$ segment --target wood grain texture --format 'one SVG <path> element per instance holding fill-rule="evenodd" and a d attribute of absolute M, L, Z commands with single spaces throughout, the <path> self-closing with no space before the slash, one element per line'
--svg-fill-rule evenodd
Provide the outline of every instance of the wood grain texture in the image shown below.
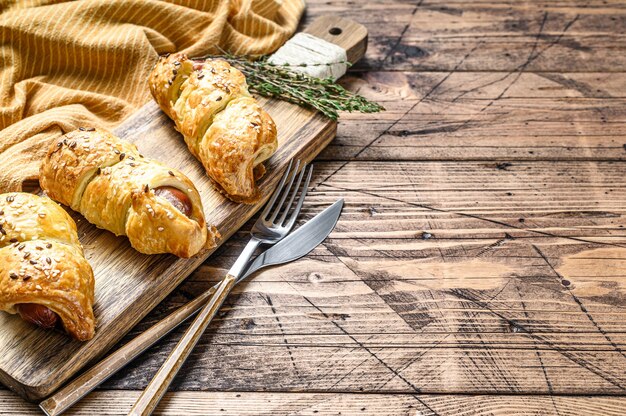
<path fill-rule="evenodd" d="M 170 255 L 147 256 L 134 251 L 125 238 L 116 238 L 111 233 L 96 228 L 77 215 L 79 234 L 86 256 L 94 270 L 96 281 L 94 313 L 97 321 L 96 337 L 86 343 L 71 341 L 64 335 L 34 328 L 17 317 L 0 314 L 0 381 L 19 394 L 29 399 L 39 399 L 49 394 L 83 366 L 106 351 L 127 332 L 210 255 L 212 251 L 202 253 L 191 259 L 180 259 Z M 144 155 L 161 161 L 184 172 L 195 184 L 201 195 L 207 222 L 215 226 L 222 235 L 221 244 L 261 207 L 273 190 L 289 160 L 298 158 L 307 163 L 323 149 L 334 136 L 336 123 L 301 107 L 281 101 L 262 99 L 261 104 L 275 121 L 279 132 L 279 150 L 265 165 L 268 172 L 258 185 L 263 196 L 256 205 L 235 204 L 223 198 L 210 182 L 201 165 L 188 151 L 181 137 L 167 117 L 151 101 L 114 131 L 117 135 L 136 144 Z M 358 48 L 363 54 L 362 33 L 341 37 L 342 46 L 349 49 Z M 322 17 L 310 33 L 315 34 L 322 30 L 327 31 L 339 22 L 331 18 L 326 26 Z"/>
<path fill-rule="evenodd" d="M 515 0 L 413 0 L 409 1 L 385 0 L 362 2 L 356 8 L 354 0 L 309 0 L 307 19 L 313 19 L 319 13 L 332 12 L 355 20 L 368 28 L 370 41 L 367 57 L 355 66 L 358 70 L 461 71 L 552 72 L 623 72 L 626 57 L 621 53 L 626 47 L 626 40 L 623 35 L 626 22 L 626 7 L 621 0 L 562 0 L 522 2 Z"/>
<path fill-rule="evenodd" d="M 626 160 L 626 94 L 626 77 L 624 73 L 523 73 L 519 75 L 496 72 L 399 72 L 386 71 L 350 75 L 342 81 L 348 88 L 359 91 L 369 98 L 381 102 L 388 110 L 378 115 L 343 114 L 337 137 L 321 154 L 322 160 L 480 160 L 489 159 L 512 160 Z"/>
<path fill-rule="evenodd" d="M 398 416 L 435 416 L 439 415 L 478 416 L 516 416 L 520 415 L 577 416 L 595 415 L 616 416 L 622 415 L 626 400 L 622 397 L 559 396 L 528 395 L 514 396 L 481 395 L 477 396 L 458 395 L 395 394 L 313 393 L 223 392 L 185 392 L 168 392 L 157 409 L 154 415 L 243 416 L 321 415 Z M 141 392 L 129 390 L 125 391 L 100 391 L 93 394 L 90 400 L 82 402 L 65 414 L 69 416 L 117 416 L 125 414 Z M 25 402 L 11 392 L 0 391 L 0 400 L 4 416 L 22 416 L 26 414 L 38 414 L 36 406 Z"/>

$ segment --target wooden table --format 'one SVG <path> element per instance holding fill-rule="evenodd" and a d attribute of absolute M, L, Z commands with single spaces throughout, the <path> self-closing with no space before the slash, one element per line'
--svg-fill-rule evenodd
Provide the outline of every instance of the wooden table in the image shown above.
<path fill-rule="evenodd" d="M 318 160 L 313 187 L 302 215 L 307 219 L 339 197 L 346 198 L 346 208 L 332 236 L 308 257 L 288 265 L 265 271 L 235 291 L 158 409 L 161 414 L 233 415 L 322 414 L 394 415 L 477 414 L 624 414 L 626 403 L 626 78 L 626 6 L 621 1 L 400 1 L 344 1 L 309 0 L 305 23 L 324 13 L 334 13 L 362 22 L 370 31 L 368 58 L 352 69 L 344 84 L 385 105 L 388 111 L 378 115 L 345 114 L 336 139 Z M 125 414 L 182 333 L 180 329 L 148 352 L 74 409 L 73 414 Z M 220 279 L 243 247 L 249 223 L 125 338 L 125 342 Z M 35 414 L 37 409 L 4 389 L 0 393 L 0 411 L 4 414 Z"/>

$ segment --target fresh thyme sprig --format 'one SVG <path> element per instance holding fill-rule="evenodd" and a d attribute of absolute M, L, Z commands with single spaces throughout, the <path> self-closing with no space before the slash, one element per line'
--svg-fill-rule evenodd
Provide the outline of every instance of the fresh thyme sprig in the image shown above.
<path fill-rule="evenodd" d="M 269 63 L 266 57 L 254 60 L 245 57 L 226 54 L 226 55 L 202 57 L 204 58 L 220 58 L 226 60 L 240 70 L 246 77 L 250 90 L 263 96 L 281 99 L 299 105 L 316 109 L 332 120 L 338 120 L 340 111 L 371 113 L 383 111 L 384 107 L 368 100 L 363 96 L 350 92 L 337 83 L 331 78 L 319 79 L 290 69 L 295 66 L 316 66 L 333 64 L 306 64 L 294 65 Z"/>

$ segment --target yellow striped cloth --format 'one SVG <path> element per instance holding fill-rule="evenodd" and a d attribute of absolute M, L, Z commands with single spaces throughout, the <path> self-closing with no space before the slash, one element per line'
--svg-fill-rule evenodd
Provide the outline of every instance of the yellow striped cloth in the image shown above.
<path fill-rule="evenodd" d="M 304 8 L 304 0 L 173 0 L 169 1 L 143 0 L 87 0 L 66 2 L 50 0 L 0 0 L 0 187 L 0 192 L 20 190 L 24 180 L 37 178 L 40 161 L 51 139 L 81 125 L 111 128 L 130 115 L 150 99 L 146 78 L 160 54 L 181 51 L 197 56 L 222 50 L 237 54 L 267 54 L 281 46 L 295 31 Z"/>

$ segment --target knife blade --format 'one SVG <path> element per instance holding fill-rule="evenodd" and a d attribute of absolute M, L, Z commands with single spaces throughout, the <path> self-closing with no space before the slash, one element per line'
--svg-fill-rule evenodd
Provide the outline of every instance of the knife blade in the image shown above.
<path fill-rule="evenodd" d="M 281 264 L 293 261 L 307 254 L 320 244 L 333 230 L 341 213 L 344 203 L 344 199 L 340 199 L 293 232 L 269 249 L 259 255 L 248 267 L 242 277 L 237 280 L 238 283 L 260 269 L 267 266 Z"/>

